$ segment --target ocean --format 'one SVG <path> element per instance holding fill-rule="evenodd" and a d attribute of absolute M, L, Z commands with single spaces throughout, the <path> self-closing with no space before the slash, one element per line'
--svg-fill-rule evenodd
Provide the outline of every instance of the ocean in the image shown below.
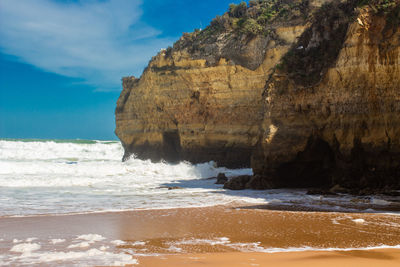
<path fill-rule="evenodd" d="M 119 141 L 73 140 L 0 139 L 0 265 L 44 265 L 71 266 L 136 264 L 138 255 L 159 255 L 165 253 L 180 253 L 207 245 L 217 251 L 229 250 L 267 252 L 315 250 L 339 248 L 345 250 L 350 248 L 365 249 L 371 247 L 385 247 L 398 248 L 400 244 L 399 227 L 400 198 L 391 196 L 352 196 L 343 194 L 334 196 L 306 195 L 306 189 L 285 189 L 229 191 L 215 184 L 217 173 L 224 173 L 229 177 L 252 174 L 252 169 L 238 169 L 234 170 L 216 166 L 214 162 L 195 164 L 184 162 L 173 164 L 162 162 L 155 163 L 133 157 L 122 163 L 123 149 Z M 265 232 L 260 228 L 255 236 L 236 237 L 234 232 L 227 236 L 226 231 L 212 228 L 229 222 L 231 217 L 221 221 L 220 217 L 248 214 L 239 223 L 253 217 L 253 209 L 278 210 L 287 222 L 293 219 L 293 224 L 281 230 Z M 368 234 L 357 242 L 353 240 L 334 243 L 314 241 L 280 242 L 285 233 L 289 236 L 291 230 L 297 223 L 298 215 L 318 229 L 320 220 L 327 220 L 333 236 L 339 224 L 350 232 L 354 230 L 354 225 L 364 225 L 360 231 Z M 174 234 L 176 226 L 167 219 L 176 218 L 187 223 L 177 228 L 184 229 L 196 224 L 206 223 L 200 214 L 210 214 L 210 221 L 215 220 L 205 231 L 191 230 L 188 235 Z M 325 211 L 310 220 L 309 213 L 293 213 L 290 211 Z M 371 238 L 377 231 L 395 236 L 388 239 Z M 268 213 L 262 213 L 264 224 L 269 221 Z M 275 230 L 280 227 L 275 220 L 264 227 L 275 225 Z M 357 216 L 343 215 L 348 213 L 369 214 Z M 214 206 L 222 215 L 214 215 Z M 253 223 L 249 222 L 242 226 L 246 229 Z M 198 219 L 191 221 L 182 214 Z M 263 223 L 257 223 L 250 229 L 254 229 Z M 369 221 L 371 229 L 365 228 Z M 250 209 L 242 212 L 243 207 Z M 388 225 L 382 226 L 382 221 Z"/>
<path fill-rule="evenodd" d="M 232 191 L 222 189 L 222 185 L 216 185 L 214 178 L 220 173 L 225 173 L 227 177 L 252 174 L 252 169 L 239 169 L 233 170 L 219 167 L 213 162 L 194 165 L 187 162 L 177 164 L 159 163 L 132 158 L 122 163 L 123 149 L 119 141 L 73 140 L 44 140 L 26 139 L 20 140 L 8 139 L 0 141 L 0 216 L 20 216 L 83 213 L 145 209 L 157 209 L 212 206 L 237 202 L 257 204 L 284 205 L 332 210 L 355 211 L 359 210 L 370 211 L 384 209 L 393 204 L 390 197 L 365 196 L 358 202 L 354 197 L 345 195 L 332 197 L 310 196 L 305 194 L 306 190 L 278 190 L 256 191 L 252 190 Z"/>
<path fill-rule="evenodd" d="M 252 173 L 251 169 L 231 170 L 216 167 L 213 162 L 195 165 L 185 162 L 177 164 L 155 163 L 132 158 L 126 162 L 122 162 L 123 149 L 119 141 L 60 140 L 0 140 L 0 216 L 15 216 L 80 213 L 160 208 L 195 207 L 222 204 L 239 199 L 252 202 L 257 201 L 257 194 L 252 194 L 241 196 L 233 194 L 221 194 L 221 186 L 214 185 L 215 180 L 209 180 L 205 178 L 216 177 L 219 172 L 224 172 L 228 176 L 232 176 Z M 168 187 L 183 187 L 175 190 L 168 190 Z"/>

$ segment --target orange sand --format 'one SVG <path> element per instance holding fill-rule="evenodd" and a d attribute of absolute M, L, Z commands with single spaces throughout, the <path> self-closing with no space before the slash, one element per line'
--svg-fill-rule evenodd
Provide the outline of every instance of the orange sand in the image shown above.
<path fill-rule="evenodd" d="M 400 266 L 400 250 L 392 249 L 381 249 L 383 250 L 360 251 L 350 251 L 342 252 L 338 251 L 328 252 L 292 252 L 268 254 L 262 253 L 242 253 L 238 252 L 230 253 L 194 254 L 178 255 L 158 257 L 143 257 L 139 259 L 139 266 L 163 267 L 198 266 L 240 267 L 247 266 L 272 267 L 270 266 L 307 267 L 368 267 L 396 267 Z"/>
<path fill-rule="evenodd" d="M 400 266 L 400 249 L 389 249 L 342 251 L 323 251 L 264 253 L 259 253 L 257 249 L 282 248 L 299 248 L 308 247 L 320 249 L 378 247 L 382 245 L 393 246 L 400 246 L 400 216 L 385 214 L 315 212 L 293 211 L 273 211 L 246 207 L 217 206 L 215 207 L 156 210 L 140 210 L 125 212 L 56 216 L 37 216 L 17 218 L 0 218 L 0 237 L 6 241 L 0 243 L 0 254 L 9 254 L 14 238 L 22 240 L 32 237 L 37 237 L 44 251 L 72 251 L 67 246 L 76 242 L 77 235 L 90 234 L 98 234 L 104 236 L 104 240 L 94 243 L 90 247 L 74 250 L 81 251 L 102 246 L 108 246 L 111 252 L 128 254 L 139 261 L 139 266 L 294 266 L 321 266 L 325 267 L 334 266 Z M 67 239 L 64 243 L 52 245 L 47 241 L 53 238 Z M 122 240 L 126 242 L 120 245 L 112 246 L 111 240 Z M 216 240 L 223 240 L 222 244 L 211 244 Z M 237 244 L 251 244 L 246 248 Z M 150 256 L 156 254 L 161 256 Z"/>

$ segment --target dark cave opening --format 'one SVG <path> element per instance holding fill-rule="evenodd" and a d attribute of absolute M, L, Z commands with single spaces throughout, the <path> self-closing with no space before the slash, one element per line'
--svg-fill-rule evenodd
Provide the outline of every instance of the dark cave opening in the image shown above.
<path fill-rule="evenodd" d="M 178 130 L 171 130 L 173 131 L 169 131 L 163 132 L 163 146 L 162 148 L 163 158 L 168 160 L 169 161 L 176 162 L 180 160 L 181 158 L 181 147 L 180 138 Z"/>
<path fill-rule="evenodd" d="M 282 164 L 277 170 L 280 181 L 284 187 L 311 188 L 312 187 L 330 187 L 332 184 L 332 174 L 335 167 L 335 158 L 333 150 L 327 142 L 319 138 L 310 137 L 304 151 L 299 152 L 293 161 Z"/>

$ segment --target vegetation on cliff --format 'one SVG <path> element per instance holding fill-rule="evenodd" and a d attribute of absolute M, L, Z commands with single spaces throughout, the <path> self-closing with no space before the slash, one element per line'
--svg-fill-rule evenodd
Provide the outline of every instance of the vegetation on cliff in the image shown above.
<path fill-rule="evenodd" d="M 124 79 L 124 88 L 116 108 L 117 134 L 123 143 L 127 156 L 134 153 L 143 158 L 175 160 L 187 160 L 194 162 L 213 160 L 225 166 L 242 167 L 251 163 L 255 176 L 242 178 L 253 188 L 288 187 L 337 186 L 359 190 L 375 188 L 400 188 L 400 158 L 399 97 L 400 0 L 259 0 L 230 6 L 226 13 L 215 18 L 207 28 L 184 34 L 173 46 L 155 56 L 140 79 L 129 77 Z"/>
<path fill-rule="evenodd" d="M 357 6 L 360 7 L 364 7 L 369 6 L 374 12 L 376 14 L 382 13 L 387 14 L 394 10 L 395 9 L 397 9 L 397 12 L 400 11 L 398 4 L 399 4 L 399 0 L 358 0 L 357 2 Z"/>
<path fill-rule="evenodd" d="M 211 21 L 210 25 L 203 30 L 196 30 L 191 33 L 185 33 L 182 39 L 174 44 L 178 48 L 195 45 L 199 42 L 204 42 L 211 41 L 209 38 L 213 35 L 224 33 L 230 33 L 234 35 L 265 35 L 269 34 L 269 29 L 273 23 L 293 23 L 299 19 L 301 20 L 306 19 L 310 9 L 308 0 L 253 0 L 248 3 L 242 2 L 239 5 L 231 4 L 228 11 L 221 16 L 218 16 Z"/>
<path fill-rule="evenodd" d="M 252 164 L 260 169 L 254 173 L 260 174 L 268 181 L 274 181 L 279 186 L 309 187 L 314 186 L 338 186 L 346 188 L 347 192 L 365 194 L 400 188 L 400 178 L 398 124 L 399 98 L 399 36 L 400 0 L 375 0 L 367 1 L 349 0 L 326 2 L 310 20 L 310 25 L 279 63 L 267 81 L 264 93 L 266 113 L 264 124 L 272 124 L 276 129 L 273 142 L 262 143 L 261 153 L 265 153 L 264 160 L 261 164 Z M 284 154 L 274 151 L 278 147 L 282 148 L 290 142 L 295 146 L 301 143 L 305 145 L 292 151 L 292 156 L 288 146 Z"/>
<path fill-rule="evenodd" d="M 305 24 L 314 9 L 309 5 L 309 0 L 253 0 L 248 3 L 244 2 L 237 5 L 231 4 L 228 11 L 224 14 L 213 19 L 208 27 L 202 30 L 197 29 L 191 33 L 185 33 L 173 46 L 168 48 L 166 52 L 166 56 L 171 56 L 174 52 L 186 50 L 190 54 L 193 59 L 206 59 L 209 65 L 215 65 L 221 57 L 232 60 L 234 64 L 238 64 L 253 70 L 261 64 L 260 59 L 256 62 L 248 62 L 240 57 L 246 45 L 256 38 L 261 39 L 264 46 L 270 40 L 280 43 L 286 43 L 275 32 L 277 25 L 284 26 L 288 26 L 301 25 Z"/>
<path fill-rule="evenodd" d="M 260 60 L 239 57 L 247 44 L 256 38 L 264 40 L 260 43 L 265 44 L 272 40 L 278 43 L 284 44 L 285 40 L 280 39 L 275 30 L 277 26 L 286 26 L 314 24 L 322 36 L 326 30 L 331 32 L 332 40 L 312 49 L 296 50 L 294 49 L 277 65 L 278 69 L 290 68 L 287 72 L 291 73 L 294 80 L 303 85 L 308 86 L 318 82 L 323 72 L 334 60 L 345 36 L 348 24 L 354 21 L 359 11 L 363 8 L 369 7 L 377 14 L 386 13 L 390 22 L 394 25 L 399 25 L 400 17 L 399 0 L 370 0 L 322 1 L 323 6 L 319 9 L 311 5 L 312 0 L 252 0 L 247 3 L 231 4 L 227 12 L 221 16 L 216 16 L 204 30 L 198 29 L 190 33 L 186 33 L 171 47 L 167 49 L 166 56 L 171 56 L 174 52 L 186 50 L 193 59 L 206 59 L 209 66 L 217 64 L 221 57 L 253 70 L 261 64 Z M 305 48 L 304 43 L 308 43 L 312 37 L 311 33 L 313 29 L 309 29 L 307 34 L 303 35 L 296 48 L 301 47 Z M 318 61 L 317 58 L 324 58 L 324 61 Z"/>
<path fill-rule="evenodd" d="M 286 75 L 297 85 L 303 87 L 310 87 L 321 81 L 327 69 L 335 62 L 347 33 L 348 25 L 353 22 L 361 10 L 365 8 L 371 9 L 374 14 L 387 16 L 388 23 L 384 33 L 393 28 L 399 27 L 400 17 L 400 0 L 350 0 L 345 2 L 337 1 L 327 2 L 308 20 L 311 25 L 289 52 L 285 55 L 277 66 L 276 72 L 281 75 Z M 286 85 L 281 87 L 288 87 Z"/>
<path fill-rule="evenodd" d="M 269 24 L 281 22 L 284 23 L 292 22 L 298 19 L 305 19 L 307 14 L 309 13 L 309 8 L 308 1 L 299 0 L 295 1 L 269 0 L 270 1 L 263 0 L 255 1 L 257 0 L 252 0 L 247 7 L 246 2 L 241 2 L 239 5 L 231 4 L 229 8 L 228 15 L 224 17 L 229 21 L 228 25 L 231 25 L 233 30 L 241 34 L 249 35 L 264 34 L 269 34 L 268 28 Z M 217 17 L 217 19 L 221 19 L 221 17 Z"/>

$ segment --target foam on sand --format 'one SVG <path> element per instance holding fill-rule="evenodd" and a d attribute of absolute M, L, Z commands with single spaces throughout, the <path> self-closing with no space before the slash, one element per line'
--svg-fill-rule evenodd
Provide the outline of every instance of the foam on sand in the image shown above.
<path fill-rule="evenodd" d="M 365 220 L 363 219 L 353 219 L 352 221 L 356 223 L 357 224 L 364 224 L 365 222 Z"/>
<path fill-rule="evenodd" d="M 132 246 L 143 246 L 147 244 L 147 242 L 141 241 L 136 241 L 130 244 Z"/>
<path fill-rule="evenodd" d="M 76 238 L 78 239 L 88 241 L 90 243 L 94 243 L 100 241 L 107 239 L 106 238 L 98 234 L 84 234 L 86 235 L 81 235 Z"/>
<path fill-rule="evenodd" d="M 77 251 L 61 252 L 34 252 L 27 254 L 22 254 L 21 256 L 13 258 L 13 262 L 18 264 L 33 265 L 38 265 L 46 263 L 56 263 L 57 261 L 57 266 L 64 265 L 59 262 L 70 262 L 66 265 L 71 267 L 71 260 L 76 265 L 80 266 L 101 265 L 124 266 L 130 264 L 136 264 L 139 262 L 131 256 L 124 253 L 114 253 L 92 248 L 88 250 L 76 252 Z"/>
<path fill-rule="evenodd" d="M 219 237 L 221 238 L 207 239 L 185 239 L 171 243 L 167 243 L 169 244 L 182 245 L 198 245 L 205 244 L 213 246 L 220 245 L 225 245 L 230 243 L 230 242 L 229 238 L 225 237 Z"/>
<path fill-rule="evenodd" d="M 127 243 L 125 241 L 119 240 L 114 240 L 110 242 L 112 244 L 116 246 L 119 246 L 124 245 Z"/>
<path fill-rule="evenodd" d="M 188 246 L 205 245 L 216 246 L 220 246 L 233 249 L 240 252 L 248 252 L 269 253 L 292 252 L 319 251 L 362 251 L 366 250 L 389 249 L 400 249 L 400 245 L 390 246 L 386 245 L 365 247 L 358 247 L 342 248 L 338 247 L 324 248 L 305 246 L 301 247 L 289 247 L 285 248 L 273 247 L 265 247 L 261 245 L 261 242 L 251 242 L 247 243 L 241 242 L 231 242 L 227 237 L 220 237 L 222 238 L 208 239 L 185 239 L 180 241 L 172 242 L 168 242 L 164 245 L 169 246 L 167 250 L 169 251 L 178 253 L 184 251 L 183 248 Z"/>
<path fill-rule="evenodd" d="M 72 244 L 67 247 L 68 248 L 85 248 L 90 246 L 90 243 L 88 242 L 80 242 L 82 243 Z"/>
<path fill-rule="evenodd" d="M 171 245 L 173 246 L 171 246 L 168 248 L 167 249 L 168 251 L 173 252 L 182 252 L 183 250 L 184 249 Z"/>
<path fill-rule="evenodd" d="M 55 245 L 56 244 L 63 243 L 67 240 L 63 239 L 51 239 L 50 242 L 51 244 Z"/>
<path fill-rule="evenodd" d="M 33 251 L 39 250 L 41 247 L 39 244 L 35 243 L 22 243 L 15 245 L 10 249 L 11 252 L 24 253 L 22 254 L 30 253 Z"/>

